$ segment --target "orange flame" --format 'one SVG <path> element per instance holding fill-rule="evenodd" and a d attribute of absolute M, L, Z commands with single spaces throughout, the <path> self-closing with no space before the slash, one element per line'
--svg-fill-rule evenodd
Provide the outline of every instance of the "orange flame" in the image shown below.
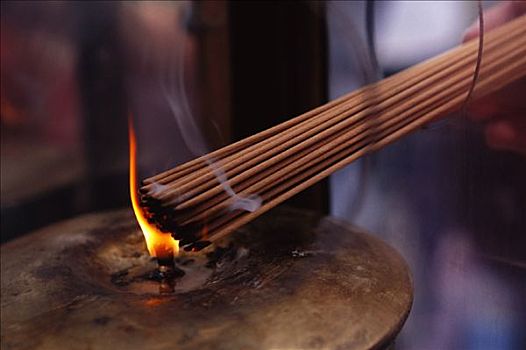
<path fill-rule="evenodd" d="M 170 234 L 164 233 L 159 230 L 153 225 L 149 223 L 139 203 L 137 191 L 136 143 L 136 139 L 134 130 L 130 117 L 129 126 L 130 164 L 130 195 L 133 209 L 138 223 L 145 237 L 147 247 L 150 255 L 159 258 L 167 258 L 178 254 L 179 248 L 178 241 L 173 239 Z"/>

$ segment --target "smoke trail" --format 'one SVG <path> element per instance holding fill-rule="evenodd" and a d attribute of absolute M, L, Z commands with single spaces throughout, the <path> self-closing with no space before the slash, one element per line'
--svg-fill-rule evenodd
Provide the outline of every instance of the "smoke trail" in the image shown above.
<path fill-rule="evenodd" d="M 175 52 L 175 57 L 167 60 L 166 74 L 164 74 L 161 64 L 160 76 L 159 80 L 164 97 L 167 102 L 169 107 L 183 138 L 185 144 L 193 155 L 197 157 L 201 156 L 205 156 L 205 161 L 215 176 L 218 182 L 229 196 L 234 199 L 230 207 L 231 210 L 242 210 L 253 212 L 261 206 L 262 200 L 258 195 L 252 194 L 245 196 L 238 195 L 230 185 L 226 174 L 221 167 L 220 161 L 206 156 L 208 152 L 208 148 L 192 113 L 185 83 L 185 69 L 184 65 L 185 53 L 185 49 L 184 34 L 178 41 L 178 46 L 169 52 Z M 181 21 L 183 24 L 187 22 L 191 14 L 191 6 L 186 2 L 181 8 L 185 20 Z M 182 29 L 182 33 L 188 33 L 185 29 Z M 156 187 L 158 191 L 162 189 Z"/>

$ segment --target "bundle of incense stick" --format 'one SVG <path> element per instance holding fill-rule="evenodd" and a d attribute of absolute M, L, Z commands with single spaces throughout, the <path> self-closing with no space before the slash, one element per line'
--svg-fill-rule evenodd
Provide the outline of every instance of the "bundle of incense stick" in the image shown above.
<path fill-rule="evenodd" d="M 419 64 L 379 82 L 365 87 L 281 124 L 181 165 L 145 180 L 140 190 L 143 207 L 148 214 L 149 220 L 165 232 L 170 232 L 183 248 L 197 250 L 225 236 L 282 202 L 366 154 L 379 149 L 432 121 L 462 107 L 471 88 L 478 55 L 478 40 L 473 40 L 426 62 Z M 472 98 L 476 99 L 493 92 L 526 75 L 526 15 L 485 34 L 478 79 L 474 87 Z M 261 200 L 261 206 L 252 212 L 237 209 L 236 201 L 256 194 Z M 236 192 L 225 191 L 226 186 Z M 218 179 L 226 178 L 226 184 Z"/>

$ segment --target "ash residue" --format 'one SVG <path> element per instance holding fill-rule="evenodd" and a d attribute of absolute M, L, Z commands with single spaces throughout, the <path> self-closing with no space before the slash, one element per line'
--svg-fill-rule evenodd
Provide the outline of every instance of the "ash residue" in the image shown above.
<path fill-rule="evenodd" d="M 110 275 L 110 280 L 113 285 L 120 287 L 126 287 L 133 283 L 148 281 L 162 283 L 166 282 L 168 280 L 175 280 L 184 276 L 186 272 L 174 265 L 168 268 L 164 266 L 152 268 L 146 268 L 141 271 L 137 271 L 137 267 L 135 266 L 115 272 Z M 179 259 L 182 265 L 186 265 L 191 264 L 193 259 Z"/>
<path fill-rule="evenodd" d="M 303 258 L 313 256 L 316 254 L 320 253 L 320 251 L 304 250 L 299 249 L 295 249 L 291 251 L 291 256 L 294 258 Z"/>
<path fill-rule="evenodd" d="M 160 282 L 164 282 L 168 280 L 175 280 L 175 279 L 183 277 L 185 274 L 185 272 L 174 265 L 167 268 L 162 266 L 156 269 L 148 275 L 148 279 Z"/>
<path fill-rule="evenodd" d="M 305 258 L 316 254 L 312 248 L 313 236 L 310 228 L 317 224 L 315 220 L 306 219 L 300 226 L 287 215 L 279 215 L 273 220 L 262 220 L 249 224 L 214 247 L 207 248 L 207 252 L 185 254 L 175 258 L 175 265 L 186 274 L 168 279 L 170 292 L 186 296 L 195 301 L 203 297 L 206 305 L 213 305 L 217 303 L 239 303 L 243 295 L 268 286 L 291 267 L 300 258 Z M 155 294 L 158 287 L 168 280 L 158 269 L 156 259 L 150 260 L 143 256 L 140 259 L 126 256 L 118 259 L 121 266 L 111 274 L 111 285 L 121 290 L 138 294 Z M 143 248 L 139 239 L 128 251 L 134 252 Z M 108 253 L 107 255 L 113 259 L 120 254 Z"/>
<path fill-rule="evenodd" d="M 211 268 L 221 268 L 225 264 L 234 262 L 240 259 L 249 255 L 249 249 L 242 247 L 236 247 L 232 242 L 226 247 L 221 247 L 219 246 L 211 252 L 207 254 L 208 262 L 206 263 L 206 267 Z"/>

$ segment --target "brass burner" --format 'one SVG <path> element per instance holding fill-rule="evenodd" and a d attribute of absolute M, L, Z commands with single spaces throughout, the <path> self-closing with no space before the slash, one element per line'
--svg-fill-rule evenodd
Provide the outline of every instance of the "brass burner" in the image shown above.
<path fill-rule="evenodd" d="M 154 275 L 158 264 L 147 255 L 143 239 L 129 210 L 85 216 L 54 225 L 1 246 L 2 293 L 1 348 L 13 350 L 32 349 L 292 349 L 370 349 L 388 344 L 400 330 L 409 312 L 412 300 L 411 277 L 403 260 L 396 251 L 381 241 L 341 221 L 294 210 L 278 209 L 243 228 L 221 247 L 198 254 L 181 256 L 175 262 L 185 275 L 175 277 L 172 293 L 159 293 L 159 282 Z"/>

